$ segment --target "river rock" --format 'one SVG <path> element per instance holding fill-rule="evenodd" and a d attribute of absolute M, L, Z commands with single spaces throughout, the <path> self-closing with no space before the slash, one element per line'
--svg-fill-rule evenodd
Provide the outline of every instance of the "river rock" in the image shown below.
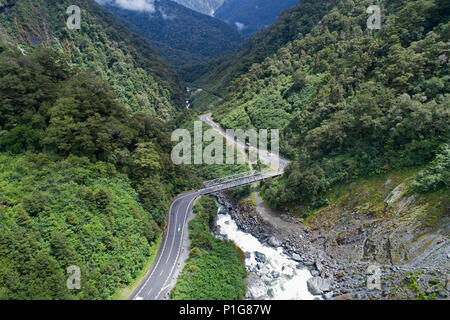
<path fill-rule="evenodd" d="M 255 257 L 255 260 L 260 263 L 265 263 L 266 261 L 266 257 L 263 253 L 257 252 L 254 253 Z"/>
<path fill-rule="evenodd" d="M 268 298 L 267 292 L 267 288 L 262 279 L 257 276 L 251 273 L 247 276 L 246 280 L 247 284 L 247 291 L 246 298 L 252 300 L 263 300 Z"/>
<path fill-rule="evenodd" d="M 316 260 L 315 262 L 315 266 L 319 273 L 321 273 L 323 270 L 323 266 L 321 262 L 322 261 Z"/>
<path fill-rule="evenodd" d="M 324 299 L 329 300 L 331 300 L 333 298 L 334 294 L 331 290 L 330 292 L 329 292 L 324 295 Z"/>
<path fill-rule="evenodd" d="M 298 262 L 302 261 L 302 259 L 300 255 L 296 253 L 293 253 L 292 255 L 292 259 L 296 261 L 300 261 Z"/>
<path fill-rule="evenodd" d="M 314 295 L 320 295 L 325 292 L 327 292 L 331 290 L 331 282 L 329 279 L 325 279 L 317 276 L 312 278 L 311 278 L 307 281 L 307 285 L 310 292 Z"/>
<path fill-rule="evenodd" d="M 270 237 L 268 241 L 269 245 L 275 248 L 280 247 L 282 243 L 279 239 L 274 236 L 273 236 L 271 237 Z"/>

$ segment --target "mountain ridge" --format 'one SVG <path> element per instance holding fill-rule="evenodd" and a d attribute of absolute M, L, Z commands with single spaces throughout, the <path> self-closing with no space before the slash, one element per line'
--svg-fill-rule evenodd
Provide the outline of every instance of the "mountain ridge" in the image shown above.
<path fill-rule="evenodd" d="M 155 0 L 153 4 L 154 8 L 153 12 L 138 11 L 125 9 L 104 0 L 104 7 L 129 28 L 146 39 L 158 50 L 159 54 L 166 58 L 176 69 L 180 69 L 183 65 L 190 65 L 213 59 L 232 52 L 242 43 L 243 37 L 233 28 L 221 20 L 199 13 L 169 0 Z"/>
<path fill-rule="evenodd" d="M 282 11 L 295 5 L 300 1 L 296 0 L 279 0 L 275 1 L 269 0 L 248 0 L 244 1 L 240 0 L 225 0 L 222 6 L 217 9 L 214 16 L 236 27 L 243 35 L 247 37 L 259 30 L 269 27 L 277 18 Z"/>
<path fill-rule="evenodd" d="M 214 16 L 215 11 L 222 5 L 225 0 L 173 0 L 176 2 L 186 7 L 199 12 L 209 15 Z"/>
<path fill-rule="evenodd" d="M 34 1 L 25 0 L 16 2 L 6 14 L 0 15 L 0 39 L 15 46 L 20 45 L 26 52 L 40 45 L 53 48 L 64 53 L 72 63 L 90 69 L 107 80 L 116 91 L 120 100 L 129 107 L 130 112 L 144 111 L 165 120 L 175 117 L 175 112 L 184 106 L 184 88 L 181 80 L 173 68 L 165 60 L 158 56 L 156 50 L 144 40 L 119 23 L 94 1 L 89 0 L 67 1 L 60 1 L 55 5 L 42 0 Z M 81 30 L 68 30 L 66 24 L 69 15 L 65 13 L 67 9 L 72 4 L 78 5 L 81 9 Z"/>

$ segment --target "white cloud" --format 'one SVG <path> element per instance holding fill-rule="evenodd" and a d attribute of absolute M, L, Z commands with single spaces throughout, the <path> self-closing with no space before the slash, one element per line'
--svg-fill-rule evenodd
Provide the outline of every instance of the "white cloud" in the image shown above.
<path fill-rule="evenodd" d="M 235 22 L 235 24 L 239 31 L 241 31 L 245 28 L 246 28 L 245 24 L 239 22 Z"/>
<path fill-rule="evenodd" d="M 161 8 L 159 8 L 159 10 L 161 14 L 163 19 L 166 20 L 172 20 L 176 18 L 176 15 L 172 14 L 166 14 L 166 12 Z"/>
<path fill-rule="evenodd" d="M 154 0 L 94 0 L 101 5 L 108 4 L 121 7 L 121 8 L 136 11 L 142 11 L 151 12 L 151 13 L 155 12 Z"/>

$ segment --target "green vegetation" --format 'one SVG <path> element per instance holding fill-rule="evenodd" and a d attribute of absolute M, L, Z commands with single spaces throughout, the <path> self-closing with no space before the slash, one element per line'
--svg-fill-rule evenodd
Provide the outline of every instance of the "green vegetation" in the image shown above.
<path fill-rule="evenodd" d="M 140 272 L 149 257 L 152 244 L 161 232 L 152 217 L 139 202 L 138 196 L 127 177 L 119 173 L 112 165 L 102 162 L 92 163 L 88 159 L 72 156 L 62 161 L 53 161 L 45 154 L 14 156 L 0 153 L 0 299 L 108 299 L 120 285 L 130 283 Z M 81 267 L 81 290 L 67 290 L 66 285 L 66 268 L 72 264 Z"/>
<path fill-rule="evenodd" d="M 191 92 L 190 96 L 190 100 L 192 108 L 198 111 L 205 113 L 209 110 L 215 109 L 213 108 L 220 103 L 222 98 L 219 97 L 205 91 L 206 90 L 200 89 L 196 89 Z"/>
<path fill-rule="evenodd" d="M 38 46 L 50 47 L 64 54 L 65 59 L 76 65 L 92 72 L 106 80 L 112 86 L 121 102 L 132 112 L 142 111 L 163 119 L 174 118 L 176 110 L 184 106 L 184 93 L 181 82 L 172 67 L 167 64 L 145 40 L 131 32 L 109 15 L 107 11 L 90 0 L 66 0 L 54 2 L 43 0 L 20 0 L 15 2 L 9 13 L 0 15 L 0 39 L 15 46 L 20 45 L 28 53 Z M 66 23 L 68 16 L 65 11 L 71 5 L 78 5 L 81 9 L 81 30 L 68 30 Z"/>
<path fill-rule="evenodd" d="M 145 277 L 148 273 L 148 270 L 150 270 L 157 256 L 162 240 L 162 233 L 160 233 L 160 236 L 155 240 L 150 248 L 149 258 L 147 259 L 146 263 L 141 270 L 137 277 L 135 277 L 133 281 L 128 284 L 122 284 L 121 288 L 110 298 L 113 300 L 127 300 L 132 294 L 139 286 Z"/>
<path fill-rule="evenodd" d="M 151 258 L 153 245 L 158 238 L 164 225 L 171 196 L 187 189 L 194 189 L 200 183 L 183 166 L 174 166 L 170 159 L 172 144 L 163 122 L 143 113 L 129 114 L 126 108 L 120 103 L 111 87 L 93 74 L 71 67 L 65 61 L 65 56 L 50 49 L 39 48 L 25 56 L 3 44 L 0 47 L 0 276 L 0 299 L 110 299 L 120 286 L 131 284 Z M 69 291 L 66 287 L 66 267 L 77 264 L 81 269 L 82 279 L 81 290 Z"/>
<path fill-rule="evenodd" d="M 324 194 L 336 185 L 406 167 L 419 167 L 435 161 L 419 175 L 416 186 L 421 191 L 448 188 L 448 148 L 444 146 L 450 139 L 448 110 L 450 103 L 449 33 L 450 29 L 448 3 L 441 0 L 420 0 L 414 1 L 392 0 L 384 3 L 382 30 L 368 30 L 366 26 L 368 1 L 339 0 L 329 4 L 308 0 L 300 2 L 296 8 L 286 11 L 278 21 L 265 32 L 282 37 L 273 50 L 275 43 L 252 46 L 250 41 L 246 45 L 248 50 L 255 50 L 245 59 L 239 59 L 244 50 L 231 59 L 230 67 L 222 67 L 212 76 L 230 88 L 224 102 L 214 114 L 214 118 L 225 128 L 282 129 L 281 152 L 292 160 L 283 177 L 269 181 L 261 188 L 265 199 L 274 208 L 288 208 L 301 203 L 311 203 L 314 208 L 328 204 Z"/>
<path fill-rule="evenodd" d="M 190 165 L 186 165 L 187 168 L 197 176 L 205 180 L 209 180 L 227 176 L 235 174 L 249 171 L 248 164 L 237 164 L 237 159 L 243 160 L 243 154 L 235 152 L 235 164 L 213 164 L 209 165 L 204 163 L 198 165 L 194 164 L 194 156 L 192 152 L 192 160 Z M 192 150 L 194 145 L 194 122 L 201 121 L 196 111 L 188 110 L 177 118 L 177 128 L 186 129 L 190 132 L 192 145 Z M 202 127 L 203 133 L 206 131 L 212 129 L 208 125 L 202 122 Z M 223 138 L 224 142 L 223 148 L 224 154 L 224 161 L 226 161 L 226 145 L 227 141 Z M 203 151 L 209 145 L 213 141 L 203 141 Z"/>
<path fill-rule="evenodd" d="M 231 242 L 216 239 L 210 232 L 209 226 L 215 217 L 217 212 L 217 207 L 213 197 L 201 197 L 194 207 L 194 212 L 196 216 L 190 223 L 189 228 L 189 235 L 191 243 L 191 249 L 188 261 L 184 268 L 182 273 L 172 294 L 171 298 L 177 300 L 242 300 L 246 291 L 246 286 L 245 282 L 246 272 L 243 262 L 244 258 L 243 253 Z"/>
<path fill-rule="evenodd" d="M 341 214 L 345 214 L 353 211 L 353 215 L 348 215 L 344 218 L 350 220 L 356 215 L 366 218 L 382 219 L 386 221 L 397 216 L 392 212 L 396 209 L 388 208 L 386 201 L 395 188 L 400 186 L 405 200 L 413 195 L 414 202 L 413 209 L 409 208 L 408 213 L 404 215 L 403 219 L 409 219 L 414 226 L 418 228 L 419 232 L 426 233 L 436 229 L 445 217 L 446 208 L 450 205 L 450 201 L 447 188 L 441 189 L 424 193 L 415 194 L 414 184 L 418 173 L 422 171 L 421 168 L 405 168 L 407 169 L 395 170 L 376 176 L 361 178 L 351 183 L 336 185 L 322 196 L 328 202 L 320 205 L 310 202 L 297 209 L 292 208 L 292 213 L 305 218 L 305 224 L 311 224 L 315 222 L 326 221 L 333 223 L 338 223 L 339 219 L 342 219 Z M 351 211 L 347 210 L 351 207 Z"/>
<path fill-rule="evenodd" d="M 0 202 L 0 299 L 109 299 L 121 297 L 117 290 L 124 285 L 132 287 L 155 256 L 171 198 L 175 194 L 197 188 L 206 180 L 246 171 L 247 165 L 201 165 L 175 166 L 170 159 L 173 144 L 169 133 L 175 126 L 193 131 L 199 115 L 190 110 L 181 113 L 185 98 L 181 82 L 173 69 L 142 39 L 118 23 L 93 1 L 0 0 Z M 445 216 L 448 205 L 450 153 L 449 145 L 450 67 L 450 6 L 446 0 L 388 0 L 383 2 L 382 30 L 366 30 L 367 7 L 374 2 L 367 0 L 345 0 L 327 1 L 303 0 L 295 7 L 284 12 L 273 26 L 256 34 L 233 56 L 183 68 L 183 76 L 197 88 L 205 88 L 192 99 L 200 111 L 222 102 L 213 116 L 225 128 L 282 129 L 281 148 L 284 155 L 292 160 L 283 177 L 272 179 L 261 186 L 261 194 L 271 207 L 303 215 L 307 224 L 326 216 L 328 226 L 341 217 L 347 222 L 352 218 L 344 208 L 354 208 L 351 214 L 390 219 L 394 210 L 384 202 L 395 186 L 403 185 L 401 192 L 414 202 L 414 210 L 399 218 L 398 223 L 410 223 L 425 235 L 435 229 Z M 215 239 L 208 228 L 217 211 L 213 198 L 201 198 L 194 208 L 197 217 L 189 225 L 192 249 L 186 266 L 173 293 L 173 299 L 242 299 L 245 293 L 243 253 L 230 242 Z M 71 264 L 81 266 L 82 284 L 80 291 L 66 289 L 67 269 Z M 80 6 L 82 18 L 81 30 L 68 30 L 66 8 L 74 4 Z M 417 298 L 435 298 L 417 291 L 416 275 L 411 275 L 407 287 Z M 232 191 L 237 198 L 246 197 L 250 186 Z M 189 47 L 203 57 L 212 52 Z M 181 36 L 177 34 L 169 39 L 173 44 Z"/>
<path fill-rule="evenodd" d="M 178 69 L 186 65 L 190 65 L 228 54 L 235 50 L 239 44 L 243 41 L 243 37 L 231 26 L 215 18 L 198 13 L 171 1 L 160 1 L 155 3 L 155 11 L 151 15 L 147 12 L 134 11 L 123 9 L 117 6 L 107 5 L 106 8 L 125 25 L 149 41 L 168 62 Z"/>
<path fill-rule="evenodd" d="M 413 185 L 415 190 L 419 192 L 427 192 L 431 191 L 436 190 L 443 187 L 450 188 L 450 148 L 448 144 L 444 144 L 441 151 L 437 154 L 435 159 L 423 170 L 419 173 L 417 178 Z"/>
<path fill-rule="evenodd" d="M 256 33 L 245 42 L 237 52 L 227 57 L 204 63 L 195 65 L 190 68 L 186 67 L 182 74 L 186 82 L 194 83 L 196 87 L 201 87 L 221 97 L 225 97 L 229 91 L 231 82 L 236 78 L 246 73 L 253 68 L 253 64 L 262 62 L 266 57 L 270 57 L 281 47 L 300 36 L 309 33 L 313 26 L 317 25 L 325 13 L 333 6 L 333 2 L 310 0 L 301 0 L 295 7 L 283 11 L 276 22 L 266 29 Z"/>

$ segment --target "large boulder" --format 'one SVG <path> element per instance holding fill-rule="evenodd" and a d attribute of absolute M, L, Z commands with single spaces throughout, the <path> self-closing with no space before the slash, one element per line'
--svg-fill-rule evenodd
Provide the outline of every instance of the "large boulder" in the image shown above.
<path fill-rule="evenodd" d="M 255 260 L 260 263 L 263 263 L 263 265 L 266 261 L 266 257 L 263 253 L 257 252 L 254 253 L 255 256 Z"/>
<path fill-rule="evenodd" d="M 274 236 L 270 237 L 268 241 L 269 245 L 275 248 L 279 247 L 283 244 L 282 243 L 279 239 Z"/>
<path fill-rule="evenodd" d="M 307 281 L 307 286 L 310 292 L 314 295 L 320 295 L 331 290 L 331 283 L 330 279 L 325 279 L 321 277 L 316 276 L 311 278 Z"/>
<path fill-rule="evenodd" d="M 302 260 L 301 256 L 299 254 L 295 253 L 292 254 L 292 259 L 296 261 L 301 262 Z"/>
<path fill-rule="evenodd" d="M 247 288 L 246 299 L 255 300 L 261 300 L 268 299 L 267 290 L 267 288 L 262 279 L 252 273 L 251 273 L 247 276 L 246 280 L 247 284 Z"/>

